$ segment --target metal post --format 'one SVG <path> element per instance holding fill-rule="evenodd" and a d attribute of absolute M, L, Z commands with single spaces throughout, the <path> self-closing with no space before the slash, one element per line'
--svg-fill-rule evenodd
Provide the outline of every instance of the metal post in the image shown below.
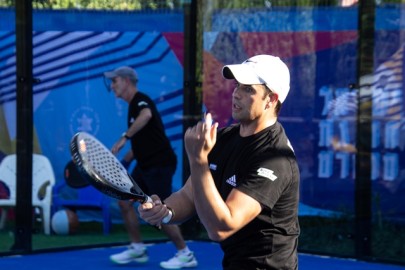
<path fill-rule="evenodd" d="M 200 31 L 198 27 L 197 0 L 191 0 L 184 4 L 184 68 L 183 115 L 184 119 L 183 124 L 183 135 L 188 127 L 195 125 L 197 121 L 201 120 L 202 110 L 202 93 L 197 89 L 202 85 L 197 81 L 198 59 L 202 58 L 202 53 L 198 52 L 197 44 L 198 40 L 198 31 Z M 195 217 L 182 224 L 182 231 L 185 237 L 196 239 L 200 231 L 200 224 L 199 219 Z M 183 149 L 183 182 L 184 184 L 190 174 L 190 170 L 187 156 L 184 146 Z M 201 58 L 197 58 L 200 54 Z"/>
<path fill-rule="evenodd" d="M 183 126 L 183 133 L 189 127 L 194 125 L 200 120 L 202 107 L 201 98 L 202 100 L 201 93 L 199 94 L 196 88 L 198 83 L 197 82 L 196 74 L 197 66 L 197 0 L 191 0 L 190 3 L 184 4 L 184 70 L 183 113 L 184 117 Z M 184 147 L 183 150 L 183 183 L 186 181 L 190 173 L 187 156 Z"/>
<path fill-rule="evenodd" d="M 369 89 L 369 85 L 364 81 L 367 77 L 372 76 L 374 69 L 374 46 L 375 0 L 364 0 L 359 2 L 359 31 L 358 54 L 358 98 L 357 140 L 356 145 L 357 151 L 356 162 L 355 199 L 355 245 L 356 257 L 361 258 L 366 258 L 372 256 L 371 242 L 372 232 L 371 188 L 371 141 L 372 133 L 371 128 L 372 110 L 372 101 Z"/>
<path fill-rule="evenodd" d="M 32 95 L 33 79 L 33 74 L 32 70 L 33 66 L 32 39 L 32 1 L 16 0 L 16 65 L 17 104 L 17 142 L 16 146 L 17 152 L 17 197 L 15 223 L 15 241 L 12 250 L 19 252 L 30 252 L 32 249 L 32 206 L 32 166 L 33 136 L 33 99 Z"/>

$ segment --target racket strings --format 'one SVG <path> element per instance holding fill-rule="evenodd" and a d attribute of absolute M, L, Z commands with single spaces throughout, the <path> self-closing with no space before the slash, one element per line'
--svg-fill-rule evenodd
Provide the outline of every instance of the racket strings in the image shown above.
<path fill-rule="evenodd" d="M 88 161 L 92 166 L 93 168 L 102 178 L 107 179 L 110 184 L 120 189 L 128 191 L 131 189 L 132 185 L 127 178 L 127 172 L 125 168 L 121 165 L 109 150 L 95 141 L 90 138 L 85 138 L 86 149 L 86 153 Z"/>

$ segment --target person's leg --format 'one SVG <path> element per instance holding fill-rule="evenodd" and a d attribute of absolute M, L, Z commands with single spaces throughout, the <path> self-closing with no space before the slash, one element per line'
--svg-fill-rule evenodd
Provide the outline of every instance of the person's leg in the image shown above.
<path fill-rule="evenodd" d="M 166 225 L 162 224 L 162 230 L 174 244 L 177 250 L 177 252 L 175 256 L 167 261 L 160 262 L 160 266 L 163 268 L 170 269 L 179 269 L 185 267 L 196 267 L 198 263 L 192 251 L 191 252 L 185 242 L 180 230 L 179 226 L 175 225 Z M 155 168 L 147 170 L 148 171 L 143 170 L 143 179 L 147 188 L 149 194 L 156 194 L 163 200 L 169 196 L 172 192 L 172 177 L 175 171 L 175 167 L 164 167 L 162 168 Z"/>
<path fill-rule="evenodd" d="M 142 185 L 145 185 L 144 192 L 151 194 L 155 194 L 159 196 L 163 200 L 169 196 L 172 192 L 172 178 L 174 174 L 176 168 L 168 166 L 169 167 L 151 168 L 146 170 L 142 170 Z M 180 229 L 177 225 L 162 225 L 162 230 L 169 238 L 174 244 L 178 250 L 185 249 L 186 245 L 182 235 Z"/>
<path fill-rule="evenodd" d="M 129 236 L 131 243 L 142 243 L 141 236 L 139 225 L 139 221 L 132 202 L 128 201 L 119 201 L 118 204 L 120 208 L 124 224 L 125 227 Z"/>
<path fill-rule="evenodd" d="M 129 236 L 131 243 L 128 247 L 128 249 L 120 253 L 116 254 L 110 256 L 111 261 L 118 264 L 125 264 L 134 261 L 141 263 L 147 262 L 149 258 L 147 254 L 146 249 L 142 241 L 140 230 L 139 221 L 132 201 L 117 201 L 120 208 L 123 220 L 123 222 Z M 138 177 L 135 169 L 132 177 Z"/>
<path fill-rule="evenodd" d="M 182 235 L 180 229 L 177 225 L 162 225 L 162 230 L 169 238 L 174 244 L 177 250 L 181 250 L 185 248 L 186 246 L 186 244 Z"/>

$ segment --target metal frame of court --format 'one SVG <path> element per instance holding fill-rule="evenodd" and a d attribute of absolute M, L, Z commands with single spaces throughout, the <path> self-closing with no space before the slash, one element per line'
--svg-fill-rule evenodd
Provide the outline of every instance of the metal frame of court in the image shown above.
<path fill-rule="evenodd" d="M 33 29 L 32 16 L 32 1 L 16 0 L 16 52 L 17 62 L 17 142 L 16 146 L 17 158 L 17 178 L 18 182 L 15 224 L 15 241 L 11 251 L 18 254 L 27 254 L 32 253 L 32 219 L 29 214 L 32 208 L 31 197 L 32 176 L 33 131 L 33 86 L 36 82 L 33 73 L 32 33 Z M 355 242 L 356 257 L 360 259 L 369 259 L 371 254 L 371 191 L 370 169 L 371 165 L 371 110 L 371 106 L 363 106 L 359 104 L 357 131 L 363 136 L 357 136 L 356 146 L 360 154 L 356 156 L 356 173 L 355 196 L 356 223 L 355 230 L 357 236 Z M 203 31 L 198 28 L 198 6 L 202 5 L 202 0 L 192 0 L 184 4 L 185 31 L 184 80 L 184 114 L 190 116 L 201 116 L 201 93 L 195 89 L 201 85 L 197 81 L 196 67 L 201 64 L 196 57 L 196 51 L 198 54 L 198 31 Z M 359 2 L 359 43 L 358 78 L 370 72 L 374 47 L 372 41 L 374 37 L 375 0 L 364 0 Z M 186 117 L 183 126 L 188 127 L 194 124 L 198 117 Z M 184 155 L 183 162 L 184 176 L 189 170 L 187 164 L 186 155 Z M 358 81 L 357 87 L 359 95 L 362 95 L 362 88 Z"/>

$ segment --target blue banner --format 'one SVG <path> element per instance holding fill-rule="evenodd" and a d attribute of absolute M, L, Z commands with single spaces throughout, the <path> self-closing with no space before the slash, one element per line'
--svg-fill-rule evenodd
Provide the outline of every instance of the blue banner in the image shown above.
<path fill-rule="evenodd" d="M 127 129 L 127 103 L 116 98 L 104 81 L 103 72 L 111 70 L 123 65 L 134 67 L 139 77 L 138 88 L 154 100 L 162 116 L 166 131 L 178 158 L 178 164 L 173 183 L 173 191 L 182 187 L 183 116 L 183 13 L 153 14 L 140 14 L 95 12 L 80 13 L 47 11 L 34 15 L 33 50 L 33 76 L 40 81 L 34 85 L 34 152 L 38 152 L 48 157 L 51 161 L 58 184 L 64 181 L 64 168 L 71 158 L 69 146 L 72 136 L 81 130 L 92 134 L 108 147 L 112 146 Z M 15 40 L 14 24 L 8 29 L 2 29 L 8 23 L 2 20 L 6 17 L 13 17 L 12 11 L 1 10 L 0 49 L 0 133 L 1 137 L 0 150 L 2 156 L 15 152 L 16 128 L 16 75 Z M 118 158 L 122 157 L 129 148 L 129 144 L 119 153 Z M 123 28 L 108 24 L 108 20 L 114 20 Z M 80 23 L 79 17 L 86 20 L 86 30 Z"/>
<path fill-rule="evenodd" d="M 357 118 L 358 106 L 361 97 L 372 109 L 372 165 L 370 169 L 372 177 L 372 206 L 375 212 L 386 218 L 401 220 L 405 218 L 405 176 L 404 157 L 405 140 L 404 103 L 405 87 L 403 82 L 404 74 L 404 45 L 401 41 L 401 16 L 398 6 L 387 6 L 376 10 L 375 55 L 374 72 L 361 78 L 361 84 L 368 88 L 367 95 L 360 97 L 357 90 L 353 85 L 357 85 L 358 38 L 357 33 L 357 8 L 282 9 L 260 10 L 246 14 L 245 10 L 235 11 L 218 11 L 214 14 L 212 29 L 204 35 L 204 104 L 222 127 L 233 122 L 230 107 L 234 82 L 223 79 L 220 71 L 224 64 L 239 63 L 256 54 L 271 54 L 280 56 L 289 66 L 291 74 L 291 90 L 287 99 L 283 104 L 279 120 L 285 127 L 298 158 L 301 174 L 300 215 L 330 215 L 343 214 L 352 215 L 354 211 L 355 164 L 357 151 L 356 146 L 357 137 L 363 135 L 356 132 L 357 123 L 362 120 Z"/>

